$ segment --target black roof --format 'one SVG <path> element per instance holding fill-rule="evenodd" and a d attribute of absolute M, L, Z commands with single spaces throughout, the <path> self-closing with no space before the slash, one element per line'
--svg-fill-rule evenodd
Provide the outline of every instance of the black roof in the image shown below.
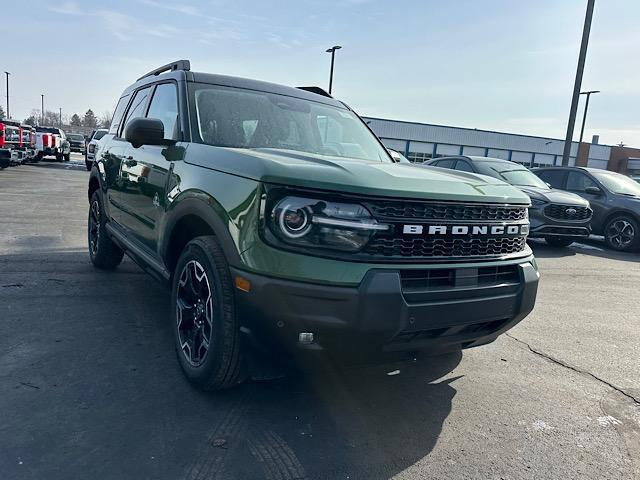
<path fill-rule="evenodd" d="M 224 75 L 196 72 L 180 68 L 186 66 L 187 60 L 180 60 L 161 67 L 139 78 L 136 82 L 125 89 L 123 95 L 131 92 L 142 86 L 162 80 L 171 79 L 178 81 L 185 81 L 240 88 L 289 96 L 334 106 L 345 109 L 345 105 L 341 102 L 323 94 L 312 92 L 310 86 L 303 89 L 262 81 Z"/>
<path fill-rule="evenodd" d="M 0 122 L 6 125 L 16 126 L 18 127 L 20 126 L 20 122 L 12 120 L 6 119 L 1 119 Z"/>

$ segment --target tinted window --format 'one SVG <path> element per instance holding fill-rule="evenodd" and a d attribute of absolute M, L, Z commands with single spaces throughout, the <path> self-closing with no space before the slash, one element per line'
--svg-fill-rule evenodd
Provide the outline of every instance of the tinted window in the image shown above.
<path fill-rule="evenodd" d="M 455 159 L 444 159 L 446 160 L 441 160 L 437 162 L 437 167 L 453 169 L 454 165 L 456 161 Z"/>
<path fill-rule="evenodd" d="M 464 160 L 458 160 L 455 169 L 461 171 L 472 172 L 474 171 L 470 163 Z"/>
<path fill-rule="evenodd" d="M 570 191 L 583 192 L 589 187 L 598 187 L 595 181 L 594 181 L 584 173 L 575 171 L 570 171 L 567 178 L 567 184 L 566 189 Z"/>
<path fill-rule="evenodd" d="M 147 116 L 147 118 L 152 118 L 161 120 L 164 126 L 164 139 L 178 140 L 178 121 L 177 92 L 175 84 L 171 83 L 165 83 L 157 86 L 153 95 Z"/>
<path fill-rule="evenodd" d="M 97 131 L 93 137 L 91 138 L 95 140 L 99 140 L 108 132 L 104 131 Z"/>
<path fill-rule="evenodd" d="M 563 189 L 563 182 L 565 175 L 565 170 L 544 170 L 540 171 L 534 173 L 545 182 L 549 184 L 554 188 Z"/>
<path fill-rule="evenodd" d="M 112 134 L 116 134 L 121 123 L 130 95 L 125 96 L 121 97 L 117 105 L 113 116 L 111 125 L 109 131 Z M 92 138 L 99 139 L 97 136 L 99 132 Z"/>
<path fill-rule="evenodd" d="M 147 100 L 151 90 L 151 87 L 148 87 L 138 91 L 133 98 L 127 114 L 126 119 L 123 123 L 125 127 L 120 131 L 124 133 L 124 130 L 129 122 L 135 118 L 139 118 L 144 116 Z"/>

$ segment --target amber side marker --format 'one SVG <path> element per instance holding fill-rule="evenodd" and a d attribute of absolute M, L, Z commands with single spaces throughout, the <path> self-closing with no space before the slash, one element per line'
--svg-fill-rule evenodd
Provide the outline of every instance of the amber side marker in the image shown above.
<path fill-rule="evenodd" d="M 250 292 L 251 288 L 251 284 L 250 281 L 242 277 L 236 275 L 235 280 L 235 284 L 236 288 L 242 291 L 246 292 Z"/>

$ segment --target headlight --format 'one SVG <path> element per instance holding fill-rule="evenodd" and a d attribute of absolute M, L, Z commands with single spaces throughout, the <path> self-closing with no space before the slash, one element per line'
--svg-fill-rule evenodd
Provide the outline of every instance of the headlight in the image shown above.
<path fill-rule="evenodd" d="M 286 196 L 278 201 L 267 216 L 267 223 L 270 231 L 281 241 L 289 245 L 306 248 L 328 249 L 354 252 L 363 248 L 376 231 L 385 231 L 389 229 L 388 225 L 378 223 L 364 206 L 357 204 L 334 202 L 318 199 L 295 196 Z"/>

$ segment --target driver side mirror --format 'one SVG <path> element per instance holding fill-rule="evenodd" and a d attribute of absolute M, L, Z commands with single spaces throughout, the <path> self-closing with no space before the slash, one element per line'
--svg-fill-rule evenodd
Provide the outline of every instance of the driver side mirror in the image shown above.
<path fill-rule="evenodd" d="M 125 129 L 124 139 L 131 143 L 134 148 L 138 148 L 144 145 L 173 145 L 175 141 L 164 139 L 164 126 L 161 120 L 150 118 L 135 118 L 129 122 Z"/>
<path fill-rule="evenodd" d="M 593 186 L 589 187 L 588 186 L 585 190 L 585 193 L 593 195 L 600 195 L 602 194 L 602 190 L 599 187 Z"/>

